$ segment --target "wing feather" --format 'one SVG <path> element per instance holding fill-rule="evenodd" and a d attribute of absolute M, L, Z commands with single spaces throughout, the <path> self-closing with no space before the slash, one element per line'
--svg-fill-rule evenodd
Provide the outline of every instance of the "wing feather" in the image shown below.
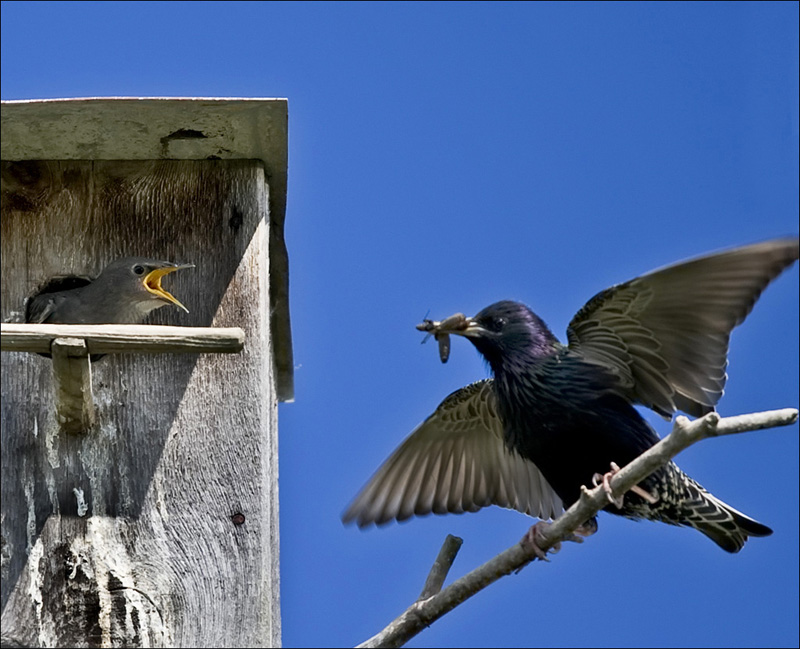
<path fill-rule="evenodd" d="M 562 503 L 535 465 L 508 448 L 504 442 L 502 424 L 497 414 L 495 393 L 492 380 L 484 380 L 467 386 L 448 396 L 430 416 L 394 451 L 347 508 L 342 517 L 345 523 L 355 521 L 361 527 L 373 524 L 381 525 L 393 520 L 404 520 L 414 515 L 470 512 L 494 504 L 546 519 L 554 517 L 562 511 Z"/>
<path fill-rule="evenodd" d="M 601 292 L 589 301 L 575 316 L 568 327 L 569 346 L 589 360 L 606 366 L 619 376 L 621 390 L 633 401 L 648 406 L 669 419 L 678 409 L 698 417 L 712 410 L 724 392 L 730 331 L 743 321 L 766 286 L 785 269 L 798 259 L 798 238 L 787 238 L 746 246 L 709 255 L 658 270 Z"/>

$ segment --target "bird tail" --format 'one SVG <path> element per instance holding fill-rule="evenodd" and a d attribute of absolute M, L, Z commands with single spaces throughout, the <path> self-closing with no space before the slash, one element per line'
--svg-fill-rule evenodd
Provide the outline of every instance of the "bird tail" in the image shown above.
<path fill-rule="evenodd" d="M 708 537 L 724 550 L 733 553 L 740 552 L 749 536 L 760 537 L 772 535 L 772 529 L 756 521 L 712 495 L 699 484 L 675 467 L 684 479 L 684 497 L 680 504 L 680 510 L 676 518 L 679 524 L 693 527 Z"/>

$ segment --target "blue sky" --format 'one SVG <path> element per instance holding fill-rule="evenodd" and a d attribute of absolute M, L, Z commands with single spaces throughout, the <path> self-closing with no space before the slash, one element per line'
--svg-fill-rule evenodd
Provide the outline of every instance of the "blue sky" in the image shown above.
<path fill-rule="evenodd" d="M 423 318 L 474 312 L 504 297 L 527 302 L 561 338 L 572 315 L 597 291 L 663 265 L 708 251 L 798 232 L 798 4 L 793 2 L 541 4 L 505 3 L 32 3 L 2 2 L 2 99 L 96 96 L 288 97 L 289 103 L 289 182 L 286 233 L 289 250 L 297 402 L 280 405 L 280 484 L 283 639 L 286 646 L 352 646 L 377 632 L 416 598 L 446 533 L 465 538 L 451 575 L 460 576 L 518 540 L 532 521 L 517 513 L 493 508 L 469 515 L 426 518 L 366 531 L 341 526 L 340 511 L 391 451 L 451 391 L 487 374 L 481 359 L 467 341 L 455 340 L 447 366 L 413 327 Z M 727 555 L 696 531 L 600 516 L 598 533 L 581 546 L 569 545 L 547 565 L 533 565 L 489 588 L 418 636 L 410 646 L 796 646 L 798 637 L 798 430 L 796 426 L 705 442 L 678 457 L 679 465 L 718 496 L 775 529 L 773 537 L 752 540 L 739 555 Z M 793 268 L 768 289 L 745 324 L 732 337 L 728 386 L 718 410 L 727 415 L 798 405 L 798 270 Z M 652 419 L 662 436 L 670 425 Z"/>

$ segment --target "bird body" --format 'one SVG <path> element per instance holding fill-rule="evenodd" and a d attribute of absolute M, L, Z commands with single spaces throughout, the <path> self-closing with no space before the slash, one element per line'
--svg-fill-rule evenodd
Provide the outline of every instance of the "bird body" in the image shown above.
<path fill-rule="evenodd" d="M 344 522 L 355 520 L 361 526 L 433 512 L 474 510 L 492 503 L 545 517 L 558 515 L 560 504 L 570 506 L 597 474 L 607 472 L 612 463 L 623 466 L 659 441 L 659 437 L 632 404 L 644 404 L 668 419 L 679 410 L 698 417 L 713 410 L 724 389 L 730 330 L 742 322 L 767 284 L 798 258 L 798 239 L 782 239 L 725 251 L 658 270 L 597 294 L 576 314 L 568 328 L 569 345 L 562 345 L 537 315 L 521 302 L 503 301 L 490 305 L 472 318 L 452 316 L 441 323 L 426 323 L 417 327 L 440 336 L 455 334 L 468 338 L 488 362 L 494 378 L 455 392 L 394 452 L 344 512 Z M 608 505 L 607 512 L 697 528 L 729 553 L 741 550 L 748 536 L 769 536 L 771 530 L 717 499 L 670 462 L 640 483 L 638 491 L 627 493 L 621 506 Z M 453 403 L 459 404 L 460 421 L 452 420 Z"/>
<path fill-rule="evenodd" d="M 520 361 L 510 369 L 499 365 L 494 371 L 494 388 L 498 398 L 498 413 L 504 425 L 506 443 L 523 457 L 532 458 L 564 503 L 572 503 L 579 497 L 581 485 L 590 485 L 594 474 L 608 469 L 612 460 L 622 467 L 660 439 L 630 403 L 614 391 L 618 379 L 602 367 L 588 363 L 565 347 L 543 358 Z"/>
<path fill-rule="evenodd" d="M 179 301 L 161 286 L 161 280 L 165 275 L 181 269 L 193 267 L 193 265 L 177 265 L 171 262 L 154 260 L 141 257 L 128 257 L 115 260 L 108 265 L 95 280 L 81 279 L 72 281 L 73 286 L 65 290 L 44 290 L 29 300 L 26 311 L 26 321 L 32 323 L 75 324 L 138 324 L 152 311 L 168 304 L 187 310 Z"/>
<path fill-rule="evenodd" d="M 543 353 L 539 345 L 522 345 L 519 349 L 536 350 L 533 354 L 523 351 L 513 355 L 513 362 L 506 361 L 510 354 L 496 356 L 487 350 L 493 372 L 499 415 L 504 425 L 506 443 L 517 453 L 535 464 L 554 491 L 567 506 L 577 501 L 582 485 L 590 485 L 597 474 L 607 471 L 613 463 L 623 467 L 659 441 L 657 433 L 620 392 L 620 378 L 604 366 L 588 361 L 580 354 L 553 340 L 551 353 Z M 771 534 L 771 530 L 720 501 L 680 470 L 674 462 L 669 462 L 638 484 L 655 502 L 651 503 L 633 491 L 625 496 L 621 508 L 611 503 L 604 510 L 633 519 L 645 519 L 695 527 L 731 553 L 742 548 L 748 535 L 763 536 Z M 525 305 L 513 302 L 501 302 L 488 307 L 474 318 L 478 321 L 500 317 L 508 322 L 522 322 L 534 332 L 532 313 Z"/>

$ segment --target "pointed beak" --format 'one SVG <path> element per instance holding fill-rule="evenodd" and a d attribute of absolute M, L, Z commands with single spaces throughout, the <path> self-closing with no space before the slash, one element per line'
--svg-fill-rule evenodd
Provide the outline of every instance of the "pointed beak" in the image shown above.
<path fill-rule="evenodd" d="M 193 268 L 194 264 L 167 266 L 153 270 L 145 276 L 143 283 L 146 289 L 151 293 L 179 307 L 188 313 L 188 309 L 176 298 L 161 286 L 161 281 L 164 276 L 181 269 Z"/>

